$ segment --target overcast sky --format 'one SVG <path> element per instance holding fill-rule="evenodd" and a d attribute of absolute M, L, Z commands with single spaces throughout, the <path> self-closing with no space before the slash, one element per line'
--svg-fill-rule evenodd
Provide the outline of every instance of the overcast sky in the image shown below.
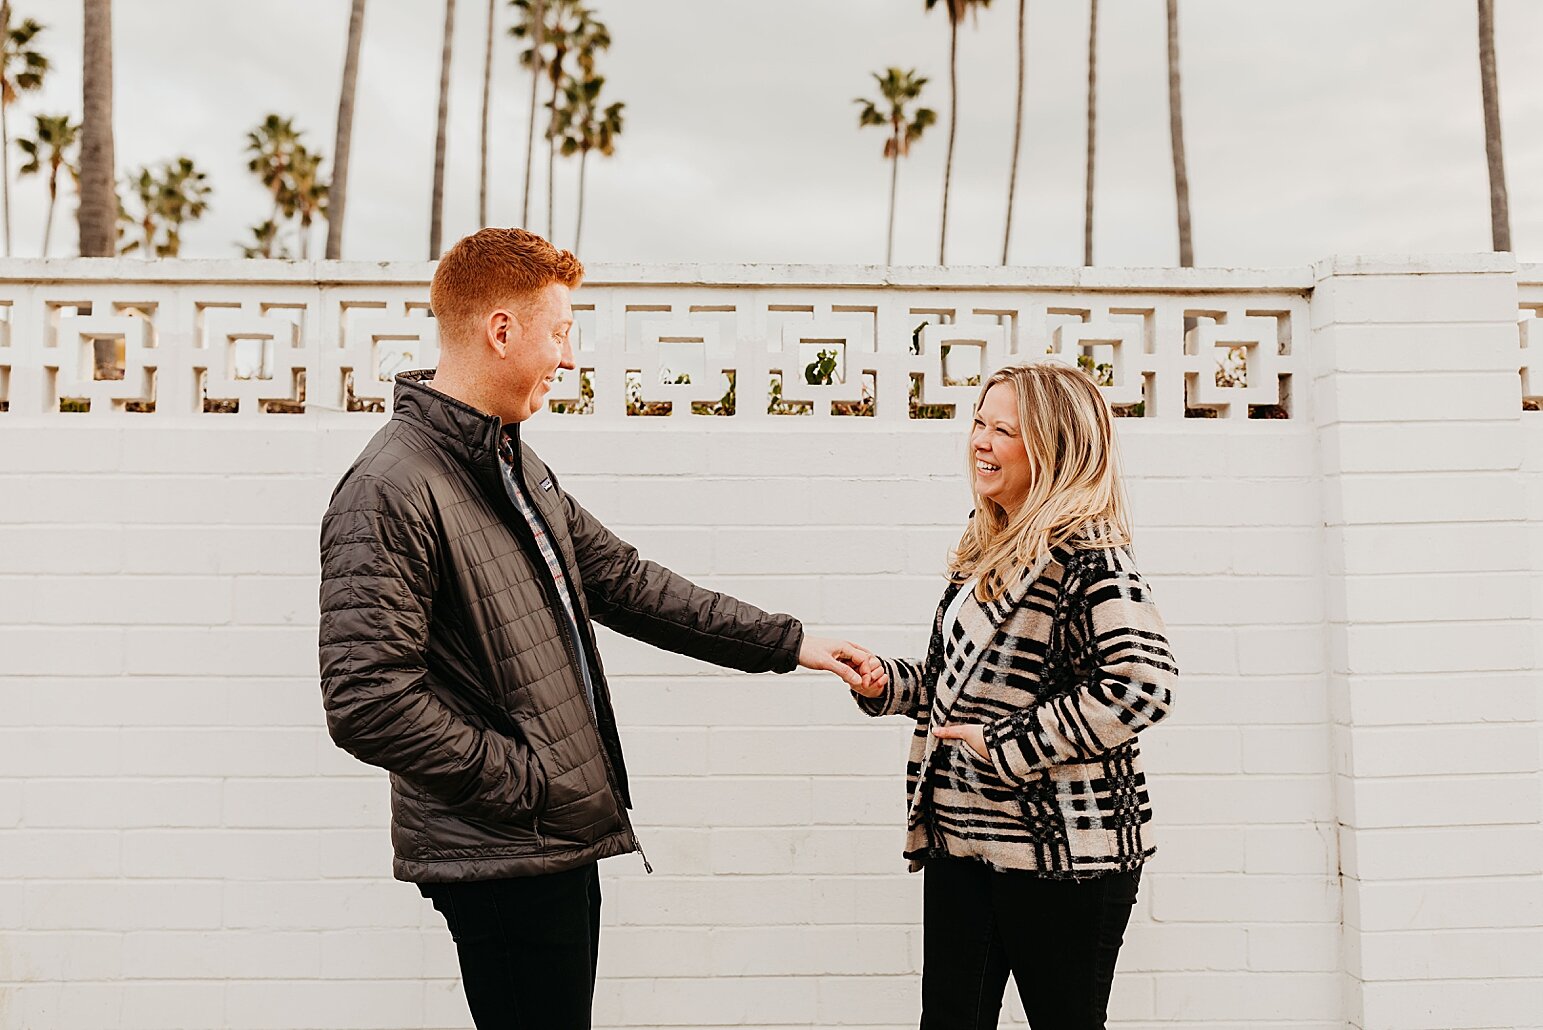
<path fill-rule="evenodd" d="M 857 129 L 855 96 L 877 94 L 870 73 L 894 64 L 932 77 L 923 98 L 941 117 L 901 166 L 896 263 L 935 260 L 947 113 L 948 29 L 941 8 L 926 14 L 919 0 L 591 0 L 615 38 L 601 65 L 609 98 L 627 103 L 615 158 L 592 161 L 581 257 L 588 261 L 872 262 L 882 260 L 889 185 L 880 129 Z M 1473 0 L 1180 0 L 1184 101 L 1197 265 L 1296 266 L 1330 254 L 1488 249 L 1488 200 Z M 114 5 L 116 142 L 120 170 L 186 153 L 208 171 L 214 188 L 210 213 L 185 235 L 184 256 L 229 258 L 270 206 L 242 156 L 246 133 L 271 111 L 294 117 L 312 146 L 331 154 L 349 4 L 346 0 L 121 0 Z M 426 258 L 443 0 L 369 0 L 362 51 L 344 257 L 360 259 Z M 1104 0 L 1100 17 L 1096 263 L 1138 266 L 1177 263 L 1162 0 Z M 1018 264 L 1080 264 L 1088 0 L 1029 0 L 1027 107 L 1012 255 Z M 950 232 L 950 264 L 995 263 L 999 257 L 1012 124 L 1017 3 L 1000 0 L 960 33 L 960 107 Z M 1514 245 L 1523 260 L 1543 261 L 1543 2 L 1497 0 L 1497 43 Z M 475 229 L 485 0 L 459 0 L 449 127 L 445 242 Z M 490 222 L 519 223 L 529 77 L 517 64 L 501 0 L 493 79 Z M 28 134 L 35 112 L 80 112 L 81 5 L 73 0 L 14 0 L 15 13 L 49 25 L 39 42 L 56 65 L 44 90 L 11 107 L 11 135 Z M 15 254 L 40 253 L 45 192 L 36 177 L 13 187 Z M 576 162 L 558 162 L 555 242 L 572 244 Z M 75 247 L 74 196 L 66 190 L 53 245 Z M 535 207 L 531 228 L 546 232 L 544 208 Z"/>

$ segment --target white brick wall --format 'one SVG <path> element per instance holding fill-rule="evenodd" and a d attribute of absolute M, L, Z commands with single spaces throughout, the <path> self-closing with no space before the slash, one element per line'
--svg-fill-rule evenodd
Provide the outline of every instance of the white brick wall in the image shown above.
<path fill-rule="evenodd" d="M 1543 1027 L 1543 792 L 1540 787 L 1537 651 L 1543 632 L 1543 415 L 1517 416 L 1514 273 L 1480 259 L 1439 266 L 1324 265 L 1297 348 L 1312 358 L 1293 420 L 1124 419 L 1120 423 L 1142 567 L 1154 583 L 1184 674 L 1174 717 L 1145 737 L 1160 853 L 1148 868 L 1111 1005 L 1120 1028 Z M 414 888 L 390 880 L 385 779 L 333 747 L 323 728 L 315 680 L 316 526 L 332 484 L 379 422 L 369 415 L 172 422 L 0 417 L 0 1028 L 420 1028 L 469 1026 L 448 933 Z M 920 879 L 902 871 L 904 723 L 867 721 L 828 676 L 739 676 L 602 634 L 637 796 L 636 820 L 656 874 L 631 857 L 606 861 L 600 1027 L 907 1027 L 918 1013 Z M 960 433 L 950 426 L 832 422 L 577 425 L 544 415 L 529 435 L 572 493 L 646 554 L 713 586 L 892 654 L 921 650 L 945 553 L 966 514 Z"/>

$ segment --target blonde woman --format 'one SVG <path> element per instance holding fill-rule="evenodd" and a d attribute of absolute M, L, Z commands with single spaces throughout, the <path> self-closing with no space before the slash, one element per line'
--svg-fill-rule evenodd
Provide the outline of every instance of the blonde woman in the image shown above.
<path fill-rule="evenodd" d="M 1110 410 L 1090 377 L 1067 365 L 1046 363 L 1005 368 L 988 378 L 977 404 L 969 444 L 975 511 L 949 561 L 947 586 L 935 618 L 924 661 L 871 658 L 864 665 L 858 703 L 870 715 L 903 715 L 917 720 L 908 768 L 909 806 L 905 854 L 913 871 L 925 867 L 922 1030 L 976 1030 L 995 1027 L 1010 972 L 1035 1030 L 1103 1029 L 1115 963 L 1136 896 L 1141 865 L 1154 851 L 1145 829 L 1151 813 L 1135 734 L 1168 714 L 1177 669 L 1149 589 L 1133 565 Z"/>

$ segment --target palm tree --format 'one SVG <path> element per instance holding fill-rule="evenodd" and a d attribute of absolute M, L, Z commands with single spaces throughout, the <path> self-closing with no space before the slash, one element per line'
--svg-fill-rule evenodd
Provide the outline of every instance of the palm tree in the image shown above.
<path fill-rule="evenodd" d="M 292 195 L 291 172 L 297 154 L 304 149 L 300 132 L 294 128 L 293 119 L 270 113 L 258 127 L 248 133 L 246 150 L 251 156 L 247 167 L 256 174 L 272 196 L 273 208 L 269 220 L 277 223 L 281 212 L 287 216 L 294 212 L 289 199 Z"/>
<path fill-rule="evenodd" d="M 153 257 L 174 257 L 179 256 L 182 226 L 201 217 L 208 208 L 207 199 L 211 192 L 206 176 L 189 157 L 181 156 L 156 168 L 143 167 L 129 174 L 130 197 L 138 206 L 137 212 L 123 210 L 120 217 L 139 232 L 140 238 L 127 242 L 122 249 L 123 254 L 141 250 L 146 259 Z"/>
<path fill-rule="evenodd" d="M 245 258 L 277 257 L 283 259 L 289 259 L 291 254 L 278 238 L 278 223 L 269 220 L 249 228 L 253 238 L 253 244 L 237 244 Z"/>
<path fill-rule="evenodd" d="M 1193 259 L 1188 179 L 1183 134 L 1180 74 L 1177 0 L 1167 0 L 1167 25 L 1170 126 L 1176 195 L 1180 260 L 1180 267 L 1193 267 Z"/>
<path fill-rule="evenodd" d="M 1093 233 L 1096 93 L 1096 56 L 1098 0 L 1091 0 L 1089 29 L 1086 145 L 1085 211 L 1083 261 L 1084 266 L 1091 266 L 1093 262 Z"/>
<path fill-rule="evenodd" d="M 892 264 L 899 159 L 908 155 L 911 144 L 919 139 L 927 127 L 936 122 L 936 112 L 928 108 L 918 108 L 912 116 L 906 109 L 906 105 L 919 100 L 922 89 L 929 80 L 916 74 L 914 69 L 907 71 L 891 66 L 884 74 L 873 73 L 883 100 L 888 106 L 888 111 L 881 111 L 879 105 L 871 100 L 857 98 L 854 102 L 862 105 L 859 117 L 859 126 L 887 126 L 890 132 L 884 146 L 884 157 L 891 162 L 891 184 L 885 264 Z"/>
<path fill-rule="evenodd" d="M 1026 54 L 1026 0 L 1019 0 L 1017 44 L 1017 75 L 1014 132 L 1009 177 L 1009 183 L 1001 264 L 1005 266 L 1008 262 L 1018 165 L 1021 143 L 1024 101 Z"/>
<path fill-rule="evenodd" d="M 1494 40 L 1494 21 L 1493 0 L 1478 0 L 1479 58 L 1490 193 L 1492 240 L 1493 249 L 1498 252 L 1510 252 L 1511 247 L 1507 189 L 1504 170 Z"/>
<path fill-rule="evenodd" d="M 496 0 L 488 0 L 481 112 L 480 145 L 479 200 L 478 227 L 487 226 L 488 138 L 491 82 Z"/>
<path fill-rule="evenodd" d="M 11 253 L 9 133 L 7 115 L 10 107 L 19 97 L 20 93 L 38 90 L 50 65 L 46 56 L 34 48 L 35 39 L 45 28 L 31 18 L 12 26 L 10 0 L 0 0 L 0 196 L 3 200 L 4 252 L 8 257 Z"/>
<path fill-rule="evenodd" d="M 321 178 L 320 167 L 324 157 L 319 153 L 313 153 L 302 146 L 296 152 L 290 171 L 286 209 L 298 214 L 300 224 L 300 259 L 308 260 L 312 224 L 315 217 L 319 215 L 330 219 L 329 204 L 329 185 Z"/>
<path fill-rule="evenodd" d="M 116 250 L 119 205 L 114 182 L 115 169 L 113 117 L 111 0 L 84 0 L 83 59 L 83 109 L 80 163 L 81 199 L 78 213 L 79 249 L 82 257 L 112 256 Z"/>
<path fill-rule="evenodd" d="M 160 218 L 166 229 L 166 238 L 157 251 L 158 256 L 177 257 L 180 251 L 182 225 L 202 217 L 208 207 L 207 200 L 211 192 L 205 173 L 198 169 L 190 157 L 182 156 L 162 166 L 157 203 Z"/>
<path fill-rule="evenodd" d="M 527 143 L 521 225 L 528 228 L 530 217 L 530 202 L 535 124 L 539 83 L 544 71 L 546 0 L 510 0 L 518 12 L 516 21 L 509 31 L 512 36 L 521 39 L 529 38 L 532 44 L 520 54 L 520 62 L 531 70 L 531 83 L 527 132 Z"/>
<path fill-rule="evenodd" d="M 339 100 L 334 152 L 335 156 L 332 179 L 325 255 L 327 259 L 340 259 L 351 144 L 352 121 L 366 0 L 353 0 L 350 19 L 343 77 Z"/>
<path fill-rule="evenodd" d="M 559 97 L 569 78 L 564 70 L 566 55 L 575 52 L 582 74 L 593 77 L 595 56 L 601 50 L 608 49 L 611 41 L 607 27 L 593 16 L 593 12 L 580 4 L 559 2 L 554 8 L 554 25 L 549 28 L 553 51 L 548 66 L 548 77 L 552 88 L 551 113 L 548 128 L 548 190 L 547 235 L 550 240 L 554 233 L 555 211 L 555 160 L 558 144 L 566 130 L 565 118 L 571 113 L 560 109 Z M 564 15 L 572 20 L 565 22 Z"/>
<path fill-rule="evenodd" d="M 61 169 L 69 171 L 79 187 L 79 165 L 71 156 L 79 143 L 81 126 L 66 115 L 37 115 L 36 120 L 35 138 L 18 140 L 18 145 L 27 160 L 19 169 L 19 175 L 24 176 L 41 173 L 46 167 L 49 198 L 41 255 L 47 257 L 50 249 L 51 231 L 58 190 L 58 180 Z"/>
<path fill-rule="evenodd" d="M 429 251 L 430 261 L 439 258 L 442 240 L 444 176 L 449 85 L 454 24 L 455 0 L 445 0 L 445 19 L 442 48 L 433 181 L 431 204 L 431 221 Z"/>
<path fill-rule="evenodd" d="M 602 109 L 598 101 L 605 78 L 597 76 L 580 80 L 569 79 L 565 89 L 564 135 L 560 145 L 563 156 L 580 155 L 577 214 L 573 249 L 578 250 L 581 241 L 586 191 L 587 157 L 592 150 L 606 157 L 614 155 L 615 139 L 623 129 L 622 102 L 616 102 Z"/>
<path fill-rule="evenodd" d="M 958 117 L 957 88 L 957 46 L 959 25 L 966 13 L 977 7 L 988 7 L 991 0 L 926 0 L 926 9 L 930 10 L 940 2 L 945 4 L 950 28 L 950 124 L 946 156 L 938 264 L 946 264 L 947 227 L 952 165 Z"/>

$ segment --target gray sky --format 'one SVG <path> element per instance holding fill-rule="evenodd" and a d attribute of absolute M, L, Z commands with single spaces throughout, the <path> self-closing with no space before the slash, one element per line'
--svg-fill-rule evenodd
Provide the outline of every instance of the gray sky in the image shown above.
<path fill-rule="evenodd" d="M 592 0 L 615 38 L 601 65 L 610 99 L 627 102 L 616 157 L 592 162 L 581 258 L 598 261 L 882 261 L 889 185 L 880 129 L 857 130 L 854 96 L 877 93 L 869 73 L 894 64 L 932 76 L 923 99 L 941 118 L 901 167 L 896 263 L 925 263 L 935 259 L 946 134 L 948 33 L 942 10 L 925 13 L 920 0 Z M 1333 253 L 1487 250 L 1490 238 L 1473 0 L 1180 0 L 1185 112 L 1197 265 L 1270 266 L 1306 263 Z M 244 134 L 271 111 L 294 116 L 312 146 L 331 154 L 349 4 L 346 0 L 119 0 L 115 7 L 116 142 L 120 169 L 187 153 L 211 174 L 212 211 L 185 235 L 185 256 L 226 258 L 268 210 L 264 191 L 245 167 Z M 370 0 L 363 41 L 345 258 L 426 258 L 443 0 Z M 1100 20 L 1096 262 L 1134 266 L 1176 264 L 1173 187 L 1167 128 L 1163 0 L 1104 0 Z M 1028 95 L 1012 257 L 1019 264 L 1080 264 L 1088 0 L 1029 0 Z M 950 228 L 950 263 L 995 263 L 999 257 L 1012 119 L 1017 3 L 998 0 L 960 35 L 960 116 Z M 1543 5 L 1529 0 L 1497 0 L 1497 42 L 1514 244 L 1522 260 L 1543 261 Z M 459 0 L 448 148 L 446 243 L 475 228 L 484 0 Z M 495 42 L 491 222 L 518 223 L 529 81 L 505 35 Z M 80 111 L 80 5 L 74 0 L 15 0 L 14 10 L 51 26 L 41 41 L 57 67 L 45 88 L 11 108 L 12 136 L 28 132 L 35 112 Z M 39 254 L 45 191 L 36 177 L 13 188 L 15 254 Z M 558 161 L 556 243 L 572 244 L 576 162 Z M 74 196 L 68 190 L 55 226 L 54 249 L 75 246 Z M 535 206 L 531 229 L 546 232 L 544 208 Z"/>

